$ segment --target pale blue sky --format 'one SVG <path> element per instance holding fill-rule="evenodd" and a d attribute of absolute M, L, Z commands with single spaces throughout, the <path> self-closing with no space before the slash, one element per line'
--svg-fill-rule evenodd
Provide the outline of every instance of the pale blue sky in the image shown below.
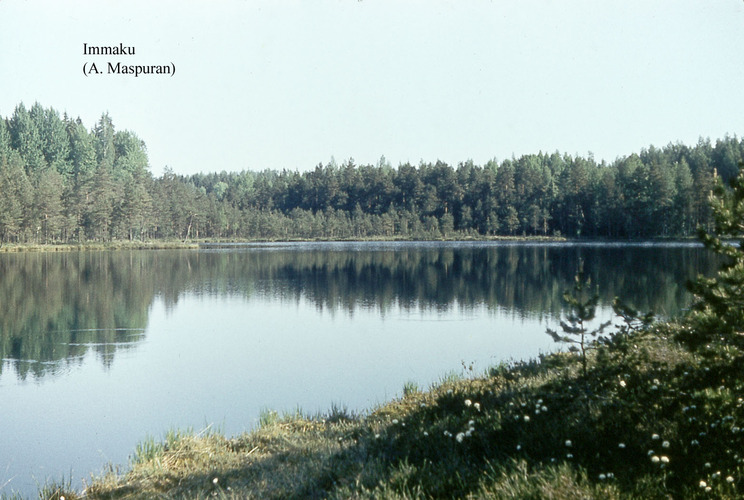
<path fill-rule="evenodd" d="M 378 0 L 232 1 L 48 1 L 0 0 L 0 115 L 8 117 L 20 101 L 30 107 L 35 101 L 82 119 L 88 129 L 107 110 L 117 129 L 132 130 L 147 143 L 152 171 L 159 176 L 166 164 L 179 173 L 273 169 L 307 170 L 334 157 L 339 164 L 352 156 L 357 163 L 376 163 L 383 154 L 392 165 L 440 159 L 454 165 L 470 158 L 478 164 L 541 151 L 587 155 L 610 161 L 650 145 L 663 146 L 671 142 L 696 143 L 699 138 L 744 134 L 744 3 L 740 0 L 599 1 L 595 0 L 429 1 Z M 175 77 L 82 76 L 84 62 L 109 60 L 137 64 L 176 64 Z M 121 42 L 136 49 L 135 57 L 94 58 L 83 55 L 83 45 L 117 45 Z"/>

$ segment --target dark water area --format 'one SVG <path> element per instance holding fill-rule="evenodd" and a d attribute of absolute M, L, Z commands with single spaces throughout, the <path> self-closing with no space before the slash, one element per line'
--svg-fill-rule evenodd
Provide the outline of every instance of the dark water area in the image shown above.
<path fill-rule="evenodd" d="M 404 383 L 412 381 L 424 388 L 468 363 L 481 370 L 505 360 L 529 358 L 557 348 L 544 329 L 555 326 L 563 310 L 561 295 L 570 287 L 580 262 L 600 295 L 600 317 L 609 319 L 614 296 L 665 317 L 680 315 L 691 301 L 684 284 L 698 274 L 712 275 L 718 265 L 708 251 L 696 244 L 649 244 L 479 243 L 315 243 L 207 246 L 199 250 L 179 250 L 3 254 L 0 259 L 0 492 L 35 496 L 37 486 L 49 478 L 70 478 L 75 485 L 110 462 L 125 468 L 137 442 L 149 435 L 160 437 L 169 429 L 215 427 L 230 435 L 254 428 L 261 410 L 321 412 L 336 404 L 361 412 L 400 395 Z"/>

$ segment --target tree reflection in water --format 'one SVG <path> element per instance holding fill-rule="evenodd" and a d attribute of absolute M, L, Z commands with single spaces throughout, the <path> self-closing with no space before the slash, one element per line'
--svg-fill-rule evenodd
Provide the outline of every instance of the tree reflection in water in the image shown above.
<path fill-rule="evenodd" d="M 662 316 L 675 316 L 688 305 L 690 299 L 684 283 L 698 274 L 712 274 L 717 266 L 711 254 L 696 245 L 615 245 L 444 243 L 305 243 L 216 247 L 199 250 L 132 251 L 6 254 L 0 256 L 0 372 L 12 365 L 20 378 L 51 376 L 93 352 L 106 367 L 113 363 L 117 352 L 134 347 L 145 335 L 150 307 L 157 296 L 173 307 L 184 294 L 204 294 L 215 296 L 269 297 L 284 301 L 308 301 L 320 309 L 353 313 L 357 308 L 376 309 L 383 315 L 392 309 L 416 310 L 485 307 L 509 311 L 521 317 L 560 316 L 563 306 L 561 295 L 571 284 L 579 261 L 583 259 L 586 273 L 597 286 L 602 305 L 609 306 L 616 295 L 642 311 L 651 310 Z"/>

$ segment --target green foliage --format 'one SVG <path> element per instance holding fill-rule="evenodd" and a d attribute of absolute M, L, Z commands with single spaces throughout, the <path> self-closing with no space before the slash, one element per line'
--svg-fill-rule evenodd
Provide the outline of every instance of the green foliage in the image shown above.
<path fill-rule="evenodd" d="M 649 333 L 651 327 L 655 320 L 655 316 L 653 312 L 642 313 L 637 310 L 617 297 L 613 301 L 613 310 L 616 316 L 622 320 L 622 324 L 616 325 L 618 328 L 607 337 L 598 340 L 599 342 L 606 346 L 609 353 L 618 353 L 623 360 L 632 353 L 634 346 L 633 342 L 639 337 L 643 337 Z"/>
<path fill-rule="evenodd" d="M 599 301 L 599 293 L 589 294 L 589 289 L 591 285 L 591 277 L 585 277 L 582 264 L 574 279 L 574 288 L 570 291 L 566 291 L 563 295 L 563 299 L 569 310 L 565 320 L 560 321 L 563 335 L 551 328 L 547 328 L 547 333 L 553 338 L 555 342 L 566 343 L 570 345 L 570 350 L 578 350 L 581 357 L 583 375 L 587 375 L 587 352 L 595 347 L 595 342 L 607 327 L 611 325 L 611 321 L 605 322 L 590 330 L 589 323 L 595 319 L 596 308 Z"/>
<path fill-rule="evenodd" d="M 59 481 L 47 481 L 39 490 L 39 500 L 76 500 L 82 497 L 73 489 L 71 478 L 66 480 L 63 478 Z"/>
<path fill-rule="evenodd" d="M 710 199 L 713 216 L 712 232 L 700 228 L 699 236 L 706 247 L 723 257 L 724 261 L 717 275 L 711 278 L 699 277 L 696 282 L 690 284 L 691 291 L 695 294 L 696 302 L 690 317 L 691 327 L 681 333 L 680 339 L 693 349 L 707 353 L 726 350 L 734 350 L 727 355 L 740 357 L 744 351 L 744 165 L 740 166 L 739 175 L 730 181 L 731 190 L 726 190 L 722 182 L 717 182 Z"/>
<path fill-rule="evenodd" d="M 403 395 L 404 397 L 412 395 L 421 392 L 421 390 L 418 384 L 414 381 L 406 381 L 403 387 Z"/>
<path fill-rule="evenodd" d="M 281 416 L 277 411 L 268 409 L 261 409 L 259 417 L 259 427 L 266 427 L 274 425 L 281 421 Z"/>
<path fill-rule="evenodd" d="M 647 238 L 691 235 L 696 225 L 711 225 L 711 213 L 705 198 L 712 185 L 715 168 L 728 180 L 734 173 L 733 163 L 742 157 L 744 141 L 728 136 L 714 144 L 703 140 L 693 147 L 678 145 L 647 149 L 609 164 L 598 164 L 594 159 L 557 153 L 528 155 L 500 162 L 492 160 L 480 167 L 469 160 L 454 167 L 440 161 L 393 167 L 383 158 L 376 165 L 356 165 L 352 158 L 339 165 L 333 160 L 310 171 L 224 172 L 181 176 L 167 170 L 160 178 L 150 174 L 146 145 L 131 131 L 116 131 L 112 117 L 104 113 L 90 131 L 79 121 L 35 103 L 29 110 L 21 103 L 9 119 L 0 119 L 0 161 L 12 169 L 11 196 L 2 208 L 10 220 L 0 220 L 0 242 L 50 242 L 216 238 L 273 240 L 282 239 L 358 239 L 362 238 L 461 239 L 474 237 L 567 235 L 571 237 Z M 58 192 L 49 193 L 49 183 L 40 182 L 51 170 L 59 174 Z M 27 196 L 18 196 L 13 190 L 27 182 L 31 187 Z M 17 166 L 24 172 L 25 181 L 18 177 Z M 19 220 L 17 214 L 30 214 Z"/>

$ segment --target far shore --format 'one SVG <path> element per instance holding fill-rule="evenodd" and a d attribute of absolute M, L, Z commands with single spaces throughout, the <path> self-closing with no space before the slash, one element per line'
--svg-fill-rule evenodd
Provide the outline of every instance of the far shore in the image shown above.
<path fill-rule="evenodd" d="M 156 239 L 140 241 L 136 240 L 92 241 L 64 243 L 0 243 L 0 253 L 37 252 L 100 251 L 121 250 L 197 249 L 204 245 L 280 243 L 309 243 L 318 242 L 322 243 L 385 242 L 471 242 L 580 243 L 606 243 L 627 244 L 650 243 L 698 243 L 695 238 L 661 238 L 627 239 L 591 238 L 569 238 L 562 236 L 469 236 L 456 235 L 458 237 L 429 239 L 421 239 L 402 237 L 342 238 L 297 238 L 275 239 L 219 239 L 215 238 L 180 240 L 160 240 Z"/>

